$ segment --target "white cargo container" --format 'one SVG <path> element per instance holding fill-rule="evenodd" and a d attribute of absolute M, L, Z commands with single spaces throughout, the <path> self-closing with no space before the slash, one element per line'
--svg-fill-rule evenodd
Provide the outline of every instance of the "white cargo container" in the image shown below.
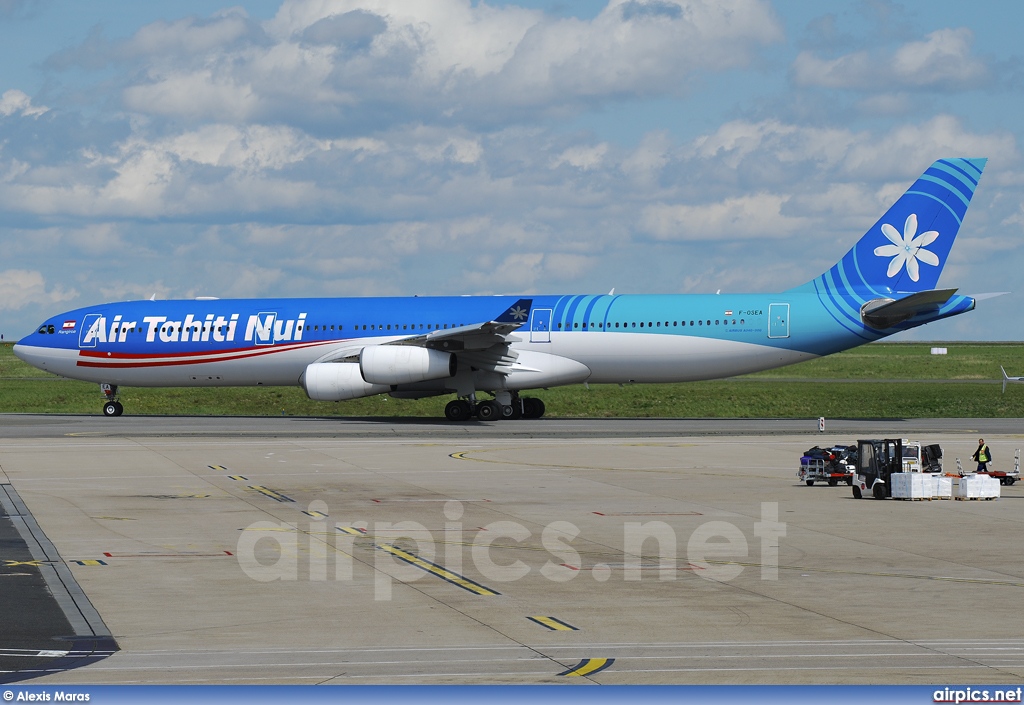
<path fill-rule="evenodd" d="M 935 494 L 935 475 L 919 473 L 893 473 L 891 477 L 893 499 L 916 500 L 930 500 Z"/>
<path fill-rule="evenodd" d="M 965 500 L 972 499 L 995 499 L 1000 497 L 1000 484 L 998 480 L 987 475 L 981 474 L 972 474 L 963 476 L 959 479 L 957 499 Z"/>
<path fill-rule="evenodd" d="M 935 491 L 933 498 L 940 499 L 952 499 L 952 485 L 953 487 L 952 477 L 942 476 L 933 476 L 935 483 L 934 487 Z"/>

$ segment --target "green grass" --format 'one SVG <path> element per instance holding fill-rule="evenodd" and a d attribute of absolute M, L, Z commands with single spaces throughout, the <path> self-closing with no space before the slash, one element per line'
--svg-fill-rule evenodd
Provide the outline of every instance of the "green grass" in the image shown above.
<path fill-rule="evenodd" d="M 1011 374 L 1024 374 L 1024 344 L 972 343 L 946 343 L 947 356 L 929 355 L 931 344 L 876 343 L 821 359 L 731 380 L 661 385 L 592 385 L 589 390 L 580 385 L 535 392 L 544 400 L 550 417 L 771 417 L 779 418 L 856 417 L 1024 417 L 1024 385 L 1010 385 L 1005 395 L 1000 393 L 1000 364 Z M 127 414 L 208 415 L 272 415 L 370 417 L 440 417 L 449 397 L 415 400 L 396 400 L 385 395 L 335 404 L 311 402 L 299 388 L 174 388 L 152 389 L 127 387 L 120 391 Z M 95 384 L 60 379 L 26 365 L 13 356 L 10 344 L 0 345 L 0 412 L 99 414 L 102 398 Z"/>

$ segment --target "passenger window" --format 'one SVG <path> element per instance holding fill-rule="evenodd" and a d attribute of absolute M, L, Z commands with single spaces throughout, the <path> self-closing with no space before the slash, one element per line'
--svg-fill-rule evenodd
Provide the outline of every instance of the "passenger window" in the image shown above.
<path fill-rule="evenodd" d="M 574 323 L 573 327 L 576 328 L 580 327 L 578 323 Z"/>
<path fill-rule="evenodd" d="M 703 321 L 698 321 L 698 325 L 700 326 L 703 325 Z"/>
<path fill-rule="evenodd" d="M 644 323 L 642 321 L 640 324 L 641 329 L 642 328 L 644 327 Z"/>

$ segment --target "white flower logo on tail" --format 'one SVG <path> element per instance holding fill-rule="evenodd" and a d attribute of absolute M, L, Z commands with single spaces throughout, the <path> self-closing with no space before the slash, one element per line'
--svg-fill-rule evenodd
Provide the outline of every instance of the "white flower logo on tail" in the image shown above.
<path fill-rule="evenodd" d="M 874 251 L 875 256 L 892 258 L 887 269 L 887 276 L 891 278 L 897 275 L 905 264 L 907 272 L 914 283 L 919 280 L 919 261 L 936 267 L 940 264 L 938 256 L 923 248 L 935 241 L 939 236 L 938 231 L 928 231 L 916 236 L 918 225 L 916 213 L 907 217 L 902 235 L 891 225 L 887 223 L 881 226 L 882 232 L 892 244 L 877 247 Z"/>

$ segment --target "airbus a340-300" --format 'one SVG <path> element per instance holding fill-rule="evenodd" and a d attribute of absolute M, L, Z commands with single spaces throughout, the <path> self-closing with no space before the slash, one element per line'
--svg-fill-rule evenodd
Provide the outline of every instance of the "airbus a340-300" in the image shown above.
<path fill-rule="evenodd" d="M 119 387 L 300 385 L 314 401 L 339 401 L 380 394 L 409 398 L 454 394 L 444 413 L 451 421 L 543 416 L 544 402 L 524 391 L 580 383 L 661 383 L 721 378 L 782 366 L 841 351 L 975 308 L 975 299 L 936 286 L 985 164 L 986 159 L 943 159 L 933 163 L 837 264 L 811 281 L 781 293 L 701 295 L 564 295 L 460 297 L 143 300 L 95 305 L 55 315 L 15 345 L 15 354 L 30 364 L 63 377 L 99 383 L 105 395 L 104 414 L 120 416 Z"/>

